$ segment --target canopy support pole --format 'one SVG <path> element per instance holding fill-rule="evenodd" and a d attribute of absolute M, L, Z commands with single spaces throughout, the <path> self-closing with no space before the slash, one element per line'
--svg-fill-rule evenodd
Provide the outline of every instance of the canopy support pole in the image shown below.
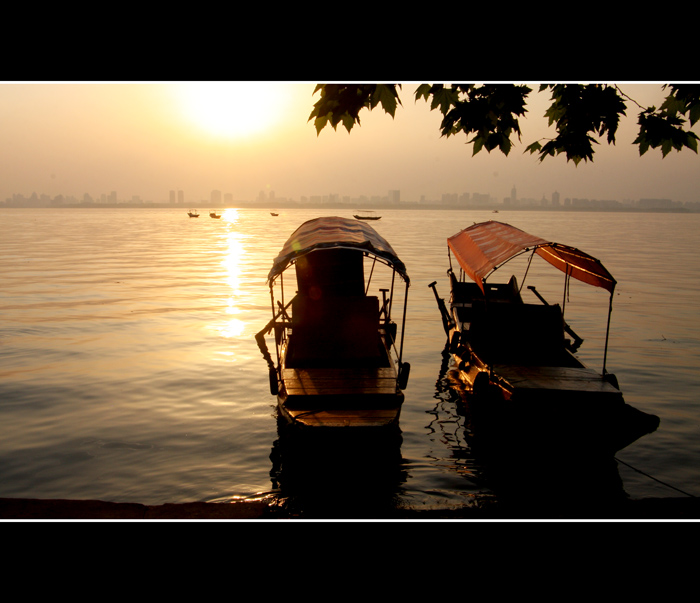
<path fill-rule="evenodd" d="M 562 316 L 565 316 L 565 311 L 567 298 L 570 285 L 570 275 L 569 270 L 570 266 L 567 262 L 565 271 L 564 288 L 563 300 L 562 305 Z"/>
<path fill-rule="evenodd" d="M 392 271 L 392 277 L 390 293 L 389 300 L 388 313 L 386 317 L 387 322 L 391 321 L 391 316 L 393 305 L 394 288 L 396 271 Z"/>
<path fill-rule="evenodd" d="M 609 308 L 607 324 L 604 354 L 602 375 L 606 375 L 606 367 L 607 355 L 609 336 L 610 326 L 612 307 L 613 297 L 613 293 L 611 292 L 609 303 Z"/>
<path fill-rule="evenodd" d="M 373 273 L 376 262 L 376 256 L 372 259 L 375 261 L 373 261 L 369 277 L 366 285 L 365 296 L 368 293 Z"/>
<path fill-rule="evenodd" d="M 521 291 L 524 285 L 524 283 L 528 274 L 530 266 L 535 254 L 536 248 L 534 248 L 532 253 L 529 258 L 527 266 L 522 282 L 520 286 L 519 292 Z"/>
<path fill-rule="evenodd" d="M 403 315 L 401 331 L 401 341 L 399 353 L 399 367 L 403 366 L 402 365 L 402 356 L 404 339 L 405 331 L 406 315 L 407 307 L 407 300 L 409 287 L 408 282 L 406 285 L 404 303 Z"/>

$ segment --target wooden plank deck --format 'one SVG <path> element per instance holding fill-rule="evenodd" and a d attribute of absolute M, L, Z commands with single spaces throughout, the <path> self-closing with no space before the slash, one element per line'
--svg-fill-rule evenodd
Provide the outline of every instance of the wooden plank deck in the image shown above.
<path fill-rule="evenodd" d="M 293 422 L 314 427 L 386 427 L 397 423 L 404 397 L 403 393 L 397 390 L 395 369 L 391 366 L 382 368 L 284 369 L 282 372 L 286 390 L 280 395 L 280 405 L 285 413 Z"/>
<path fill-rule="evenodd" d="M 296 422 L 311 427 L 386 427 L 392 425 L 398 421 L 400 407 L 396 408 L 361 410 L 296 410 L 285 408 L 285 412 Z"/>
<path fill-rule="evenodd" d="M 396 373 L 394 367 L 376 368 L 292 369 L 283 369 L 282 374 L 288 395 L 292 396 L 341 395 L 360 395 L 364 394 L 381 395 L 389 395 L 396 394 Z"/>
<path fill-rule="evenodd" d="M 494 365 L 493 369 L 495 373 L 501 376 L 517 389 L 531 389 L 565 391 L 577 391 L 595 393 L 615 394 L 620 392 L 613 385 L 602 379 L 601 375 L 592 369 L 573 367 L 550 367 L 498 365 Z"/>

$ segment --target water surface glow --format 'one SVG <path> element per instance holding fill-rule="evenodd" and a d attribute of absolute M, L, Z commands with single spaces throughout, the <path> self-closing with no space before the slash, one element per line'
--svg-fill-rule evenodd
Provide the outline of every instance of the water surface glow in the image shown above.
<path fill-rule="evenodd" d="M 316 498 L 426 508 L 460 506 L 491 492 L 469 445 L 469 428 L 458 401 L 442 379 L 444 334 L 430 284 L 435 279 L 440 295 L 447 297 L 447 237 L 473 222 L 491 219 L 490 213 L 473 211 L 386 211 L 374 227 L 391 243 L 412 276 L 404 357 L 412 366 L 402 418 L 400 447 L 352 461 L 341 448 L 304 466 L 279 438 L 274 397 L 269 394 L 266 365 L 252 336 L 270 320 L 270 299 L 265 276 L 284 241 L 302 222 L 320 215 L 353 215 L 350 211 L 285 210 L 273 218 L 268 210 L 226 209 L 221 219 L 187 218 L 186 209 L 2 209 L 0 284 L 0 418 L 4 433 L 0 446 L 0 497 L 97 499 L 152 504 L 198 500 L 221 500 L 310 488 Z M 661 416 L 661 428 L 618 454 L 620 460 L 688 492 L 700 493 L 699 411 L 696 402 L 700 371 L 700 326 L 696 310 L 700 301 L 700 268 L 694 260 L 700 237 L 696 215 L 658 214 L 570 214 L 547 212 L 501 212 L 498 218 L 539 236 L 573 245 L 600 258 L 619 282 L 614 299 L 608 368 L 616 374 L 629 404 Z M 601 365 L 608 297 L 588 287 L 572 285 L 566 301 L 566 320 L 586 339 L 579 356 L 596 369 Z M 674 491 L 622 465 L 619 473 L 629 496 L 678 496 Z M 564 301 L 559 273 L 534 263 L 527 278 L 552 302 Z M 589 476 L 570 468 L 561 476 L 577 481 L 581 497 L 594 489 Z M 551 469 L 531 462 L 521 468 L 532 485 Z M 384 459 L 369 474 L 370 459 Z"/>

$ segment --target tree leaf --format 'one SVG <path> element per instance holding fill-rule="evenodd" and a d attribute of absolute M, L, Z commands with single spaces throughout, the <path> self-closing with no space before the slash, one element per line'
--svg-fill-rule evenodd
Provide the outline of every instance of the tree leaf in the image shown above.
<path fill-rule="evenodd" d="M 394 118 L 397 106 L 400 102 L 395 86 L 393 85 L 377 84 L 374 92 L 371 96 L 370 105 L 371 109 L 375 108 L 379 102 L 381 103 L 383 110 Z"/>

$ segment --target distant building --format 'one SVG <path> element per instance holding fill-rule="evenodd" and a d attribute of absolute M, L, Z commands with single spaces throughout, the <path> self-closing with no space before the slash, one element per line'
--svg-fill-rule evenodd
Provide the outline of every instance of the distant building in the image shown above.
<path fill-rule="evenodd" d="M 669 199 L 663 199 L 646 198 L 642 199 L 639 199 L 638 206 L 645 209 L 658 208 L 669 208 L 675 205 L 673 201 Z"/>
<path fill-rule="evenodd" d="M 458 194 L 456 193 L 446 193 L 442 194 L 442 203 L 445 204 L 456 204 L 458 199 Z"/>
<path fill-rule="evenodd" d="M 471 195 L 471 199 L 474 205 L 488 205 L 492 199 L 489 194 L 474 193 Z"/>

